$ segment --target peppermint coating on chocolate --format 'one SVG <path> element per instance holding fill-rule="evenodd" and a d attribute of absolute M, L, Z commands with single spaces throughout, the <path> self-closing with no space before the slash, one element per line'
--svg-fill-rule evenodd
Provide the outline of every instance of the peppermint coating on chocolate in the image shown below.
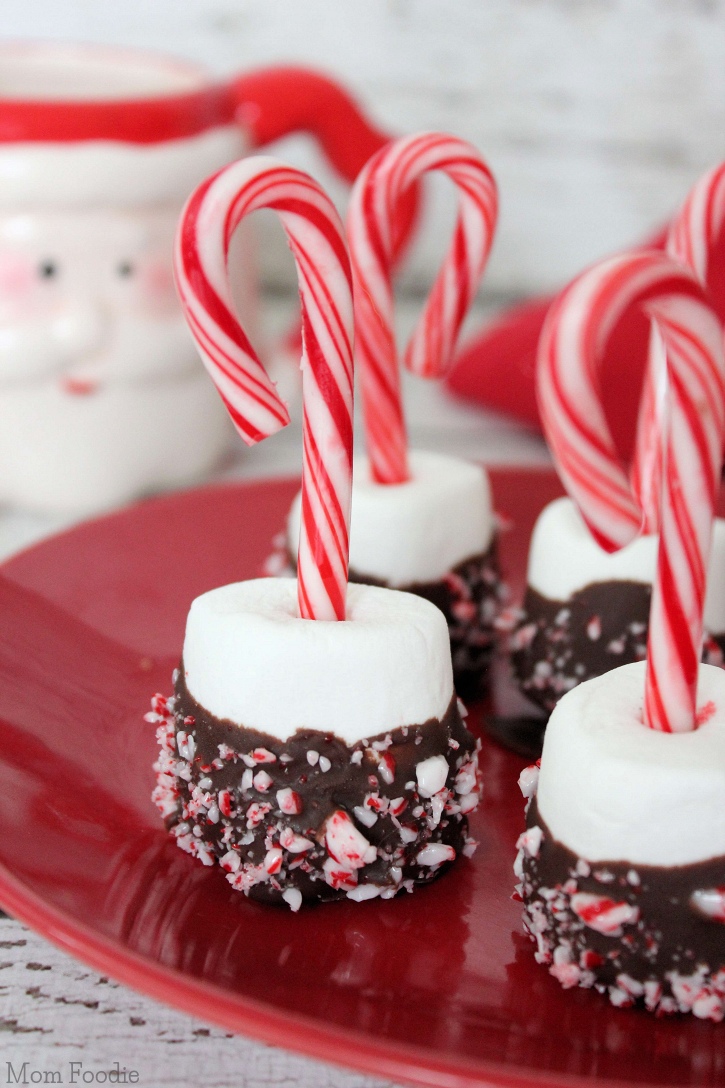
<path fill-rule="evenodd" d="M 350 569 L 348 581 L 413 593 L 430 601 L 443 612 L 448 623 L 455 685 L 458 694 L 467 699 L 475 699 L 485 694 L 488 686 L 488 670 L 496 645 L 496 622 L 507 596 L 507 588 L 501 577 L 497 539 L 495 535 L 486 551 L 461 562 L 437 582 L 417 582 L 392 587 L 387 581 Z M 281 564 L 295 572 L 295 557 L 286 552 L 284 564 L 277 555 L 270 557 L 265 573 L 278 573 Z"/>
<path fill-rule="evenodd" d="M 590 584 L 565 601 L 548 599 L 529 586 L 508 639 L 513 673 L 521 690 L 533 703 L 550 713 L 565 693 L 584 681 L 645 657 L 652 587 L 647 583 L 627 581 L 609 581 Z M 706 637 L 702 658 L 706 663 L 722 666 L 725 635 Z"/>
<path fill-rule="evenodd" d="M 213 716 L 191 697 L 180 668 L 175 675 L 175 694 L 171 700 L 155 695 L 148 720 L 156 723 L 160 747 L 154 800 L 179 846 L 209 865 L 219 862 L 232 886 L 256 899 L 298 907 L 302 900 L 386 898 L 435 878 L 460 854 L 471 854 L 476 846 L 468 836 L 467 813 L 476 806 L 480 793 L 476 742 L 463 724 L 454 696 L 443 719 L 398 728 L 350 746 L 334 734 L 302 729 L 285 741 Z"/>
<path fill-rule="evenodd" d="M 536 957 L 564 987 L 593 987 L 608 995 L 613 1004 L 624 1007 L 638 1003 L 659 1014 L 690 1011 L 700 1018 L 723 1020 L 725 1008 L 725 856 L 692 865 L 670 867 L 650 866 L 618 861 L 588 863 L 552 837 L 532 797 L 527 814 L 527 831 L 519 838 L 515 872 L 520 879 L 517 891 L 524 903 L 524 925 L 537 946 Z"/>

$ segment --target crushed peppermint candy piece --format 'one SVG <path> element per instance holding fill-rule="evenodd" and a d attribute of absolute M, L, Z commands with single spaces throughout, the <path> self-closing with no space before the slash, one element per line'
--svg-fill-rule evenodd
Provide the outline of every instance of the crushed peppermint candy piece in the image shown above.
<path fill-rule="evenodd" d="M 282 898 L 289 906 L 292 911 L 295 912 L 299 911 L 302 903 L 302 895 L 298 888 L 289 888 L 282 892 Z"/>
<path fill-rule="evenodd" d="M 395 760 L 391 753 L 387 751 L 380 757 L 378 765 L 380 776 L 387 785 L 393 784 L 395 775 L 396 765 Z"/>
<path fill-rule="evenodd" d="M 691 906 L 697 914 L 716 922 L 725 923 L 725 888 L 713 888 L 711 889 L 699 889 L 693 892 L 689 901 Z"/>
<path fill-rule="evenodd" d="M 261 803 L 253 802 L 248 808 L 246 812 L 247 822 L 246 821 L 247 828 L 253 828 L 259 825 L 264 819 L 267 813 L 271 810 L 272 806 L 268 803 L 264 802 Z"/>
<path fill-rule="evenodd" d="M 254 763 L 273 763 L 277 761 L 277 756 L 265 748 L 261 747 L 253 750 L 250 754 Z"/>
<path fill-rule="evenodd" d="M 374 811 L 366 807 L 358 805 L 354 807 L 353 812 L 357 820 L 365 826 L 369 828 L 373 826 L 377 823 L 378 817 Z"/>
<path fill-rule="evenodd" d="M 182 759 L 185 759 L 190 762 L 193 760 L 196 750 L 196 743 L 193 735 L 187 733 L 179 729 L 176 735 L 177 750 Z"/>
<path fill-rule="evenodd" d="M 387 811 L 389 804 L 389 800 L 376 792 L 366 794 L 364 802 L 365 807 L 372 809 L 374 812 L 381 813 Z"/>
<path fill-rule="evenodd" d="M 528 800 L 535 796 L 537 790 L 540 771 L 539 765 L 535 764 L 527 767 L 522 771 L 517 782 L 524 798 Z"/>
<path fill-rule="evenodd" d="M 355 826 L 347 813 L 338 808 L 327 820 L 325 834 L 325 844 L 330 855 L 339 863 L 351 869 L 357 869 L 373 862 L 377 856 L 377 848 L 368 841 Z"/>
<path fill-rule="evenodd" d="M 264 867 L 267 873 L 273 875 L 277 873 L 281 870 L 283 861 L 283 854 L 281 849 L 277 848 L 272 848 L 268 850 L 264 860 Z"/>
<path fill-rule="evenodd" d="M 416 766 L 416 774 L 418 793 L 425 798 L 430 798 L 444 787 L 449 773 L 449 764 L 443 755 L 436 755 L 420 762 Z"/>
<path fill-rule="evenodd" d="M 239 854 L 232 850 L 229 850 L 225 855 L 220 858 L 220 865 L 226 872 L 235 872 L 240 868 L 241 860 Z"/>
<path fill-rule="evenodd" d="M 451 846 L 440 843 L 429 843 L 419 851 L 415 858 L 418 865 L 433 867 L 449 861 L 455 860 L 456 854 L 455 849 Z"/>
<path fill-rule="evenodd" d="M 351 890 L 357 886 L 357 872 L 353 869 L 347 868 L 342 865 L 332 857 L 328 857 L 323 864 L 323 870 L 326 882 L 334 889 Z"/>
<path fill-rule="evenodd" d="M 151 703 L 152 711 L 157 714 L 163 717 L 167 716 L 169 711 L 166 697 L 159 693 L 157 693 L 152 696 Z"/>
<path fill-rule="evenodd" d="M 468 794 L 475 790 L 477 785 L 476 766 L 473 761 L 466 761 L 456 774 L 454 787 L 457 794 L 462 795 Z"/>
<path fill-rule="evenodd" d="M 302 853 L 306 852 L 314 847 L 314 843 L 309 839 L 294 832 L 291 828 L 287 827 L 282 830 L 279 837 L 280 846 L 291 853 Z"/>
<path fill-rule="evenodd" d="M 543 829 L 537 825 L 528 829 L 519 836 L 516 845 L 517 850 L 522 850 L 527 857 L 532 858 L 538 857 L 543 837 Z"/>
<path fill-rule="evenodd" d="M 359 885 L 347 892 L 347 898 L 360 902 L 374 898 L 380 895 L 383 889 L 379 886 L 371 883 Z"/>
<path fill-rule="evenodd" d="M 260 792 L 266 792 L 273 784 L 273 780 L 269 774 L 263 770 L 261 770 L 254 775 L 253 782 L 255 789 Z"/>
<path fill-rule="evenodd" d="M 622 926 L 634 924 L 639 920 L 639 908 L 626 902 L 617 902 L 605 896 L 591 893 L 580 892 L 573 895 L 570 901 L 571 909 L 584 924 L 602 934 L 608 936 L 617 937 L 622 935 Z"/>
<path fill-rule="evenodd" d="M 276 791 L 276 796 L 277 804 L 282 812 L 289 815 L 296 815 L 301 813 L 303 809 L 303 803 L 300 794 L 288 787 Z"/>

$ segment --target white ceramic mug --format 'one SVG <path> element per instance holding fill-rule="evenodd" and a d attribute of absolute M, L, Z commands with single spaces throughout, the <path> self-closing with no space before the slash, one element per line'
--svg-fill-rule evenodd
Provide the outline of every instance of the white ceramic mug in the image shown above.
<path fill-rule="evenodd" d="M 367 123 L 351 99 L 330 80 L 304 69 L 270 68 L 218 83 L 197 66 L 146 53 L 92 46 L 0 45 L 0 503 L 46 511 L 91 512 L 116 505 L 143 493 L 190 482 L 205 475 L 222 458 L 230 435 L 226 415 L 198 359 L 176 301 L 171 274 L 172 239 L 183 200 L 205 176 L 252 149 L 294 130 L 315 134 L 331 162 L 348 181 L 387 138 Z M 235 261 L 239 305 L 250 309 L 255 280 L 247 252 Z M 415 218 L 413 198 L 407 224 Z"/>

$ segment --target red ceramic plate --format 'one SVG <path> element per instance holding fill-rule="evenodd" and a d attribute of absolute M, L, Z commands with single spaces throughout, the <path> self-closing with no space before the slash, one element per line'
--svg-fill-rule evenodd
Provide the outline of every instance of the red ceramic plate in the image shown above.
<path fill-rule="evenodd" d="M 230 889 L 219 869 L 208 870 L 178 850 L 164 834 L 151 801 L 154 730 L 142 721 L 152 691 L 170 691 L 170 674 L 179 657 L 186 613 L 192 597 L 214 586 L 256 574 L 283 519 L 296 484 L 283 481 L 205 489 L 155 500 L 80 527 L 36 547 L 4 565 L 0 577 L 0 901 L 11 913 L 103 972 L 195 1015 L 260 1039 L 395 1079 L 437 1086 L 626 1085 L 722 1085 L 725 1080 L 725 1027 L 688 1019 L 656 1020 L 643 1013 L 614 1009 L 596 992 L 564 991 L 534 960 L 511 894 L 514 845 L 524 817 L 516 780 L 524 761 L 484 741 L 485 805 L 472 821 L 480 850 L 433 886 L 393 901 L 338 904 L 292 912 L 256 905 Z M 513 583 L 521 585 L 529 530 L 539 508 L 560 490 L 552 473 L 497 469 L 492 473 L 497 505 L 514 523 L 504 540 L 504 558 Z"/>

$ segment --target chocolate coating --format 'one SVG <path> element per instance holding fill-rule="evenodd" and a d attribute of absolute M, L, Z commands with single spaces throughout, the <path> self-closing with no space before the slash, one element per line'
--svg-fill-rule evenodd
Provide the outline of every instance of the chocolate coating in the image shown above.
<path fill-rule="evenodd" d="M 520 614 L 508 640 L 513 672 L 521 691 L 534 703 L 550 713 L 564 693 L 580 683 L 645 656 L 652 586 L 647 583 L 624 581 L 609 581 L 592 584 L 575 593 L 566 601 L 548 599 L 528 586 Z M 722 665 L 725 636 L 720 634 L 706 639 L 702 660 L 711 664 Z"/>
<path fill-rule="evenodd" d="M 156 766 L 158 785 L 153 798 L 180 846 L 210 865 L 217 859 L 227 871 L 230 883 L 255 899 L 278 903 L 294 888 L 306 901 L 369 897 L 362 887 L 385 898 L 438 876 L 458 854 L 471 852 L 466 815 L 477 802 L 477 745 L 463 724 L 454 696 L 443 719 L 398 728 L 350 746 L 331 733 L 300 729 L 286 741 L 215 717 L 193 699 L 186 687 L 182 668 L 176 675 L 174 699 L 166 701 L 156 696 L 161 754 Z M 362 866 L 341 856 L 330 836 L 331 820 L 364 840 L 374 858 Z M 431 798 L 419 795 L 416 769 L 425 759 L 443 755 L 448 767 L 445 783 Z M 418 862 L 422 849 L 433 846 L 450 848 L 431 852 Z"/>
<path fill-rule="evenodd" d="M 640 865 L 618 860 L 588 864 L 555 839 L 539 814 L 534 797 L 527 813 L 528 833 L 519 840 L 520 851 L 516 867 L 521 879 L 519 889 L 525 905 L 525 926 L 538 945 L 536 956 L 564 986 L 594 987 L 608 994 L 615 1005 L 642 1003 L 657 1013 L 692 1011 L 697 1015 L 720 1020 L 725 1012 L 725 911 L 719 921 L 703 913 L 692 901 L 692 894 L 725 886 L 725 857 L 689 865 L 670 867 Z"/>

